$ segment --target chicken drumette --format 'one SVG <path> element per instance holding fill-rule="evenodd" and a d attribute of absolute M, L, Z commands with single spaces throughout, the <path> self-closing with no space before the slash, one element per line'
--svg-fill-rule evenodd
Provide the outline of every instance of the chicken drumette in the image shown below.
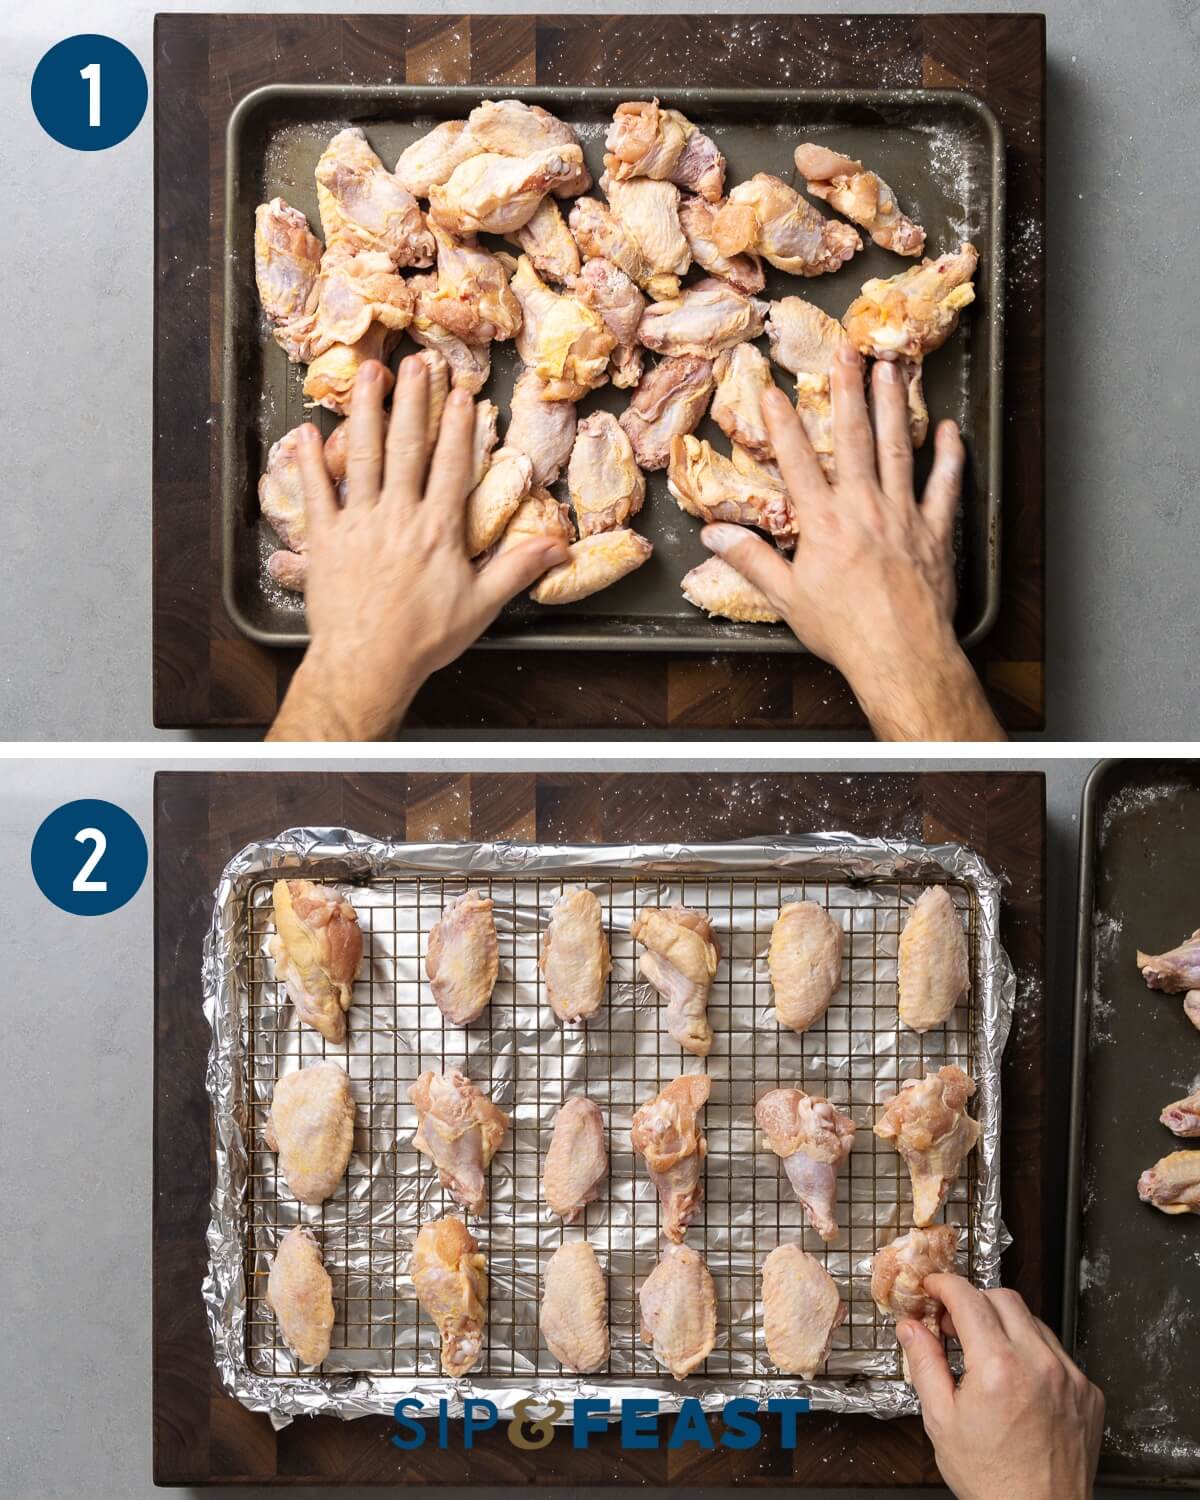
<path fill-rule="evenodd" d="M 441 1366 L 444 1373 L 455 1377 L 468 1373 L 479 1359 L 486 1316 L 488 1285 L 485 1257 L 462 1220 L 449 1216 L 422 1224 L 413 1247 L 410 1273 L 420 1305 L 437 1327 L 441 1342 Z"/>
<path fill-rule="evenodd" d="M 881 1313 L 894 1319 L 905 1317 L 921 1322 L 938 1338 L 942 1338 L 940 1321 L 943 1305 L 924 1285 L 926 1276 L 952 1273 L 957 1252 L 958 1229 L 954 1226 L 941 1225 L 926 1229 L 915 1228 L 878 1251 L 874 1257 L 871 1280 L 871 1295 Z"/>
<path fill-rule="evenodd" d="M 722 254 L 714 238 L 714 225 L 721 206 L 721 202 L 711 202 L 699 197 L 684 195 L 679 208 L 679 221 L 690 248 L 693 261 L 711 275 L 724 279 L 745 295 L 756 295 L 764 289 L 765 277 L 760 258 L 752 253 L 741 253 L 728 258 Z"/>
<path fill-rule="evenodd" d="M 430 219 L 460 238 L 468 239 L 482 232 L 504 235 L 511 234 L 529 222 L 548 192 L 579 179 L 584 163 L 579 145 L 554 145 L 523 156 L 502 155 L 489 150 L 461 161 L 444 183 L 430 186 Z"/>
<path fill-rule="evenodd" d="M 485 1202 L 484 1174 L 508 1129 L 509 1118 L 457 1069 L 451 1067 L 440 1073 L 430 1070 L 422 1073 L 408 1091 L 418 1114 L 418 1128 L 413 1138 L 414 1148 L 431 1159 L 437 1168 L 441 1184 L 469 1213 L 482 1214 Z"/>
<path fill-rule="evenodd" d="M 1137 1187 L 1139 1199 L 1169 1215 L 1200 1214 L 1200 1150 L 1185 1150 L 1168 1154 L 1139 1176 Z"/>
<path fill-rule="evenodd" d="M 825 1242 L 836 1238 L 838 1231 L 836 1215 L 836 1180 L 839 1167 L 852 1149 L 857 1127 L 852 1119 L 823 1098 L 809 1095 L 796 1088 L 780 1088 L 767 1092 L 758 1102 L 754 1116 L 772 1151 L 783 1160 L 788 1179 L 812 1226 Z"/>
<path fill-rule="evenodd" d="M 908 1165 L 912 1182 L 914 1223 L 921 1228 L 930 1224 L 960 1174 L 963 1164 L 981 1136 L 981 1126 L 967 1114 L 967 1103 L 975 1092 L 975 1081 L 961 1069 L 950 1064 L 920 1079 L 908 1079 L 886 1106 L 873 1131 L 878 1138 L 892 1141 Z"/>
<path fill-rule="evenodd" d="M 616 341 L 609 363 L 609 377 L 614 387 L 625 388 L 636 385 L 641 378 L 643 354 L 637 343 L 637 332 L 647 301 L 633 280 L 615 263 L 602 257 L 588 260 L 571 284 L 574 295 L 584 304 L 600 314 Z"/>
<path fill-rule="evenodd" d="M 902 255 L 913 256 L 923 254 L 926 236 L 924 230 L 901 212 L 891 189 L 877 174 L 864 168 L 862 163 L 816 144 L 806 143 L 795 148 L 794 158 L 797 169 L 805 178 L 808 191 L 866 230 L 876 244 Z"/>
<path fill-rule="evenodd" d="M 1200 1030 L 1200 929 L 1178 947 L 1160 955 L 1151 955 L 1138 950 L 1137 963 L 1144 980 L 1150 988 L 1173 994 L 1185 992 L 1184 1013 L 1196 1028 Z"/>
<path fill-rule="evenodd" d="M 743 342 L 717 355 L 713 368 L 716 385 L 710 416 L 732 441 L 760 459 L 772 459 L 774 454 L 761 409 L 762 395 L 774 385 L 767 359 L 753 343 Z"/>
<path fill-rule="evenodd" d="M 1200 1136 L 1200 1089 L 1187 1097 L 1179 1100 L 1165 1108 L 1160 1115 L 1160 1122 L 1179 1137 L 1193 1137 Z"/>
<path fill-rule="evenodd" d="M 708 1148 L 697 1119 L 709 1096 L 711 1085 L 706 1074 L 687 1074 L 668 1083 L 657 1096 L 639 1108 L 632 1121 L 631 1140 L 635 1151 L 644 1158 L 661 1203 L 664 1233 L 671 1242 L 682 1243 L 686 1229 L 698 1212 L 703 1200 L 702 1167 Z"/>
<path fill-rule="evenodd" d="M 632 937 L 643 946 L 639 958 L 639 976 L 650 984 L 667 1003 L 665 1019 L 669 1034 L 685 1051 L 703 1056 L 710 1052 L 714 1034 L 706 1016 L 709 992 L 720 958 L 720 949 L 707 915 L 677 904 L 665 909 L 648 907 L 641 908 L 630 927 Z"/>

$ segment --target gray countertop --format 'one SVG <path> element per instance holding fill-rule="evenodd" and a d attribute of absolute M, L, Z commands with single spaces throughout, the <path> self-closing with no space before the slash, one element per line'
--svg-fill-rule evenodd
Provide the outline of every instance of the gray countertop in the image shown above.
<path fill-rule="evenodd" d="M 0 1221 L 0 1261 L 5 1267 L 5 1337 L 0 1346 L 3 1434 L 0 1438 L 0 1488 L 22 1500 L 75 1496 L 84 1487 L 93 1500 L 150 1500 L 150 1257 L 152 1045 L 152 905 L 150 880 L 126 908 L 104 919 L 71 920 L 44 901 L 29 875 L 29 842 L 44 815 L 77 796 L 102 797 L 124 806 L 150 835 L 154 764 L 144 761 L 73 762 L 15 761 L 0 781 L 0 887 L 6 927 L 5 981 L 12 1011 L 4 1059 L 5 1212 Z M 1079 801 L 1089 761 L 1033 762 L 1046 773 L 1049 823 L 1047 999 L 1051 1077 L 1068 1078 Z M 1054 1165 L 1060 1200 L 1065 1170 L 1066 1087 L 1052 1094 L 1051 1138 L 1064 1143 Z M 178 761 L 178 769 L 314 769 L 315 764 L 257 759 L 239 763 Z M 820 761 L 821 769 L 911 769 L 915 763 Z M 963 761 L 962 769 L 1027 769 L 1025 762 Z M 526 757 L 517 763 L 489 762 L 488 769 L 529 769 Z M 562 769 L 591 770 L 596 762 L 564 761 Z M 745 769 L 744 761 L 706 765 L 709 770 Z M 412 769 L 445 770 L 445 763 L 427 762 Z M 830 1491 L 851 1500 L 865 1491 Z M 1057 1242 L 1046 1250 L 1051 1260 L 1062 1253 Z M 372 769 L 368 764 L 346 762 L 344 769 Z M 799 762 L 772 768 L 802 771 Z M 466 755 L 453 768 L 472 768 Z"/>
<path fill-rule="evenodd" d="M 1054 740 L 1194 738 L 1192 654 L 1195 631 L 1194 559 L 1200 549 L 1200 460 L 1194 404 L 1200 385 L 1200 344 L 1176 278 L 1195 261 L 1200 197 L 1183 189 L 1195 179 L 1194 144 L 1200 132 L 1200 11 L 1191 0 L 1043 0 L 1049 23 L 1050 288 L 1048 354 L 1048 731 Z M 4 447 L 7 502 L 5 586 L 0 599 L 0 638 L 12 646 L 0 675 L 0 732 L 10 739 L 150 739 L 150 379 L 152 352 L 151 117 L 121 146 L 94 155 L 61 149 L 41 133 L 28 106 L 28 81 L 36 61 L 52 43 L 77 30 L 108 32 L 130 45 L 150 70 L 153 6 L 122 0 L 53 0 L 6 12 L 0 73 L 8 106 L 5 160 L 8 334 L 1 352 L 12 420 Z M 342 0 L 244 0 L 243 11 L 389 9 Z M 915 11 L 1029 9 L 1010 0 L 917 0 Z M 897 0 L 808 1 L 811 11 L 894 11 Z M 653 0 L 598 6 L 563 0 L 563 11 L 655 10 Z M 525 10 L 525 1 L 481 6 L 434 0 L 425 9 Z M 724 0 L 723 11 L 767 11 L 792 7 Z M 162 0 L 159 11 L 196 9 L 195 0 Z"/>

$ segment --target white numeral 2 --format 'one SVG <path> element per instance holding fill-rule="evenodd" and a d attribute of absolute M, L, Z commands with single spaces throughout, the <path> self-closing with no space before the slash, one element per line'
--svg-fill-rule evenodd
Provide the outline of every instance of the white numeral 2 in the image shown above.
<path fill-rule="evenodd" d="M 89 106 L 89 127 L 99 127 L 101 123 L 100 92 L 100 65 L 95 62 L 80 70 L 80 77 L 88 82 Z"/>
<path fill-rule="evenodd" d="M 78 892 L 106 892 L 108 888 L 107 881 L 90 879 L 91 875 L 96 866 L 103 857 L 106 850 L 106 837 L 100 830 L 93 828 L 84 828 L 75 835 L 75 841 L 79 843 L 91 843 L 94 847 L 73 881 L 72 890 Z"/>

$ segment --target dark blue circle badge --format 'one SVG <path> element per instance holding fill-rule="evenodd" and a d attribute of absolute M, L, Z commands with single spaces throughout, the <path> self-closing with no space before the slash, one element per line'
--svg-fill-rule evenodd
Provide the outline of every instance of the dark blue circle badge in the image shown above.
<path fill-rule="evenodd" d="M 49 815 L 37 830 L 31 849 L 32 870 L 37 885 L 51 903 L 74 916 L 105 915 L 125 905 L 140 888 L 146 873 L 148 861 L 147 845 L 139 825 L 125 810 L 105 800 L 83 799 L 64 804 Z"/>
<path fill-rule="evenodd" d="M 76 150 L 90 151 L 107 149 L 126 139 L 139 124 L 147 105 L 148 89 L 145 72 L 136 56 L 123 43 L 99 34 L 77 34 L 56 44 L 45 53 L 34 72 L 31 88 L 32 109 L 44 131 L 61 144 Z"/>

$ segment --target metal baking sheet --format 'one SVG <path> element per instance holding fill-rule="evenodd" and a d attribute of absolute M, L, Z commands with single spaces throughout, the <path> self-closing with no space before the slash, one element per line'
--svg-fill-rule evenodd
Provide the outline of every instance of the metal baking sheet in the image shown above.
<path fill-rule="evenodd" d="M 996 938 L 999 884 L 967 850 L 863 842 L 844 835 L 739 846 L 600 848 L 384 845 L 344 831 L 296 830 L 239 854 L 222 879 L 205 961 L 206 1007 L 215 1032 L 208 1076 L 220 1144 L 206 1295 L 222 1377 L 239 1398 L 280 1418 L 318 1409 L 347 1416 L 388 1409 L 400 1395 L 491 1398 L 507 1411 L 524 1396 L 653 1394 L 668 1411 L 687 1393 L 714 1407 L 737 1395 L 807 1394 L 815 1405 L 889 1415 L 913 1410 L 892 1331 L 869 1298 L 873 1252 L 911 1224 L 911 1193 L 900 1157 L 869 1130 L 878 1106 L 904 1078 L 954 1060 L 976 1076 L 984 1142 L 944 1210 L 964 1230 L 961 1268 L 981 1285 L 996 1284 L 1003 1237 L 998 1204 L 999 1060 L 1012 1003 L 1013 976 Z M 418 1223 L 454 1207 L 411 1142 L 417 1119 L 407 1091 L 421 1070 L 455 1062 L 514 1119 L 491 1169 L 487 1211 L 469 1222 L 488 1258 L 491 1287 L 486 1341 L 478 1369 L 458 1382 L 440 1375 L 436 1331 L 417 1306 L 407 1262 Z M 633 1111 L 677 1073 L 704 1069 L 714 1084 L 706 1112 L 705 1206 L 688 1240 L 705 1255 L 717 1289 L 718 1342 L 701 1371 L 682 1385 L 671 1380 L 638 1337 L 637 1289 L 659 1256 L 658 1204 L 627 1136 Z M 280 872 L 331 881 L 354 904 L 365 934 L 365 955 L 344 1048 L 297 1024 L 268 957 L 272 882 Z M 277 1077 L 326 1055 L 347 1065 L 359 1111 L 354 1157 L 343 1185 L 319 1210 L 293 1200 L 261 1135 Z M 627 929 L 636 907 L 678 899 L 710 913 L 723 953 L 708 1009 L 717 1035 L 709 1059 L 687 1058 L 663 1031 L 657 994 L 635 980 L 636 951 Z M 753 1103 L 768 1087 L 795 1083 L 850 1110 L 861 1128 L 839 1182 L 841 1237 L 828 1247 L 807 1227 L 776 1160 L 758 1148 Z M 766 1253 L 789 1237 L 824 1261 L 849 1308 L 825 1370 L 813 1383 L 775 1377 L 762 1342 L 758 1279 Z M 972 991 L 944 1028 L 921 1036 L 897 1024 L 896 945 L 906 907 L 934 880 L 949 888 L 969 933 Z M 774 1021 L 764 957 L 774 917 L 787 899 L 819 900 L 848 933 L 843 984 L 823 1023 L 799 1037 Z M 561 1028 L 546 1005 L 536 955 L 550 907 L 569 883 L 586 883 L 601 899 L 615 964 L 603 1012 L 586 1028 Z M 561 1241 L 587 1234 L 607 1272 L 612 1350 L 609 1366 L 588 1378 L 564 1376 L 539 1339 L 537 1320 L 543 1264 Z M 447 1027 L 424 982 L 423 952 L 445 902 L 468 886 L 492 894 L 500 943 L 501 973 L 490 1007 L 472 1028 Z M 336 1317 L 331 1353 L 318 1374 L 300 1374 L 264 1301 L 266 1274 L 281 1233 L 298 1221 L 314 1227 L 334 1282 Z M 580 1223 L 565 1229 L 540 1203 L 541 1165 L 557 1109 L 571 1092 L 584 1092 L 603 1109 L 612 1161 L 608 1187 Z"/>
<path fill-rule="evenodd" d="M 1135 953 L 1168 951 L 1200 926 L 1196 876 L 1200 829 L 1200 762 L 1139 760 L 1101 763 L 1091 773 L 1083 797 L 1072 1142 L 1064 1297 L 1065 1338 L 1083 1369 L 1105 1392 L 1107 1406 L 1101 1475 L 1115 1482 L 1175 1488 L 1200 1484 L 1200 1403 L 1195 1399 L 1197 1351 L 1200 1347 L 1200 1222 L 1194 1216 L 1167 1216 L 1138 1201 L 1135 1186 L 1140 1173 L 1164 1155 L 1196 1144 L 1174 1136 L 1157 1121 L 1163 1107 L 1200 1087 L 1200 1036 L 1183 1015 L 1182 997 L 1149 990 L 1139 974 Z"/>
<path fill-rule="evenodd" d="M 575 125 L 594 176 L 602 171 L 603 138 L 616 103 L 651 93 L 682 110 L 714 138 L 727 158 L 730 183 L 764 170 L 794 181 L 793 147 L 808 137 L 866 161 L 893 185 L 906 209 L 927 228 L 933 256 L 971 239 L 980 251 L 975 302 L 951 340 L 927 362 L 925 386 L 932 421 L 953 416 L 965 432 L 968 454 L 959 548 L 958 634 L 968 647 L 984 638 L 999 608 L 1003 327 L 1004 151 L 1001 127 L 988 107 L 970 94 L 951 90 L 777 90 L 302 86 L 279 85 L 258 89 L 238 103 L 227 133 L 222 441 L 223 593 L 229 616 L 247 636 L 271 646 L 300 646 L 307 638 L 302 601 L 267 578 L 264 559 L 279 545 L 258 510 L 257 483 L 272 442 L 317 411 L 318 424 L 330 431 L 337 418 L 302 403 L 302 372 L 271 339 L 258 304 L 253 271 L 253 218 L 255 205 L 280 193 L 319 229 L 313 171 L 328 138 L 349 123 L 360 124 L 386 165 L 442 119 L 461 117 L 486 97 L 511 97 L 544 105 Z M 679 510 L 660 472 L 647 475 L 646 503 L 635 525 L 656 544 L 650 562 L 608 590 L 572 605 L 549 609 L 522 598 L 509 605 L 478 645 L 483 648 L 797 652 L 803 649 L 786 627 L 713 620 L 683 600 L 678 582 L 708 554 L 698 539 L 699 523 Z M 839 319 L 867 278 L 894 275 L 912 263 L 870 244 L 840 273 L 804 280 L 767 268 L 766 298 L 799 293 Z M 519 362 L 510 342 L 493 345 L 493 373 L 485 392 L 506 417 Z M 578 412 L 623 410 L 630 393 L 605 387 L 581 401 Z M 729 451 L 724 436 L 707 417 L 698 432 Z M 918 456 L 917 478 L 922 483 L 932 458 L 931 441 Z M 416 349 L 405 337 L 392 360 Z M 777 381 L 791 392 L 788 373 L 776 369 Z"/>

